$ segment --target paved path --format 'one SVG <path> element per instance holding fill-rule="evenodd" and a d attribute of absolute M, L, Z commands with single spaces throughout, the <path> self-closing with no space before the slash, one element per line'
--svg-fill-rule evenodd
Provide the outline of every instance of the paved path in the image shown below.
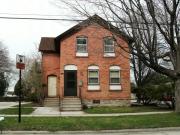
<path fill-rule="evenodd" d="M 52 135 L 56 134 L 61 135 L 180 135 L 180 128 L 178 127 L 176 128 L 163 128 L 147 129 L 134 129 L 118 130 L 110 130 L 94 131 L 59 131 L 55 132 L 41 131 L 4 131 L 3 134 L 11 135 L 15 134 L 20 135 L 35 135 L 33 134 L 42 135 Z"/>
<path fill-rule="evenodd" d="M 11 107 L 19 104 L 18 103 L 18 102 L 0 102 L 0 109 L 12 108 Z M 26 104 L 31 102 L 22 102 L 22 104 Z"/>
<path fill-rule="evenodd" d="M 0 109 L 4 109 L 9 108 L 13 106 L 18 105 L 18 102 L 0 102 Z"/>

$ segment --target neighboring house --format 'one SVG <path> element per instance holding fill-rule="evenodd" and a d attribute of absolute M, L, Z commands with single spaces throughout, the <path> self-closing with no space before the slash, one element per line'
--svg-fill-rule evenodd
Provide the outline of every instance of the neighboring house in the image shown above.
<path fill-rule="evenodd" d="M 82 103 L 89 106 L 98 105 L 107 105 L 126 106 L 130 105 L 131 90 L 130 89 L 130 63 L 128 51 L 128 44 L 132 43 L 132 39 L 126 35 L 117 28 L 110 24 L 99 16 L 95 15 L 76 25 L 60 35 L 56 37 L 42 37 L 40 44 L 39 49 L 42 53 L 42 61 L 43 83 L 46 86 L 44 90 L 45 94 L 45 97 L 52 98 L 58 98 L 59 96 L 62 101 L 65 97 L 73 98 L 75 97 L 81 99 Z M 73 103 L 73 100 L 69 101 Z"/>

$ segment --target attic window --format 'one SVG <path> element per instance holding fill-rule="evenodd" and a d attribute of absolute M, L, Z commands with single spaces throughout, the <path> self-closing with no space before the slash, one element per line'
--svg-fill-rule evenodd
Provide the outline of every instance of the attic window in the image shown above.
<path fill-rule="evenodd" d="M 85 37 L 78 37 L 76 41 L 76 43 L 77 47 L 76 45 L 77 50 L 75 50 L 79 53 L 87 53 L 87 38 Z"/>
<path fill-rule="evenodd" d="M 114 53 L 114 41 L 111 37 L 108 37 L 104 38 L 104 53 Z"/>

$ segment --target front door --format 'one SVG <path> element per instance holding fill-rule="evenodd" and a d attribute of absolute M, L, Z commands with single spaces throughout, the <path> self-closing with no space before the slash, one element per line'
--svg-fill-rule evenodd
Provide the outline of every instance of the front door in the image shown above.
<path fill-rule="evenodd" d="M 57 77 L 55 76 L 48 76 L 48 97 L 55 97 L 56 96 L 57 86 L 56 81 L 57 83 Z"/>
<path fill-rule="evenodd" d="M 65 70 L 64 73 L 64 96 L 77 96 L 77 71 L 75 70 Z"/>

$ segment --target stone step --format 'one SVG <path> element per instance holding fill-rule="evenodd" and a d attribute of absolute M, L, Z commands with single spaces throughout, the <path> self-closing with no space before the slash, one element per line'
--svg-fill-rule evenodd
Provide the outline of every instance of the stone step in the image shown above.
<path fill-rule="evenodd" d="M 71 106 L 71 108 L 69 107 L 65 108 L 64 106 L 62 109 L 61 107 L 61 111 L 81 111 L 83 109 L 80 107 L 76 108 L 72 108 Z"/>
<path fill-rule="evenodd" d="M 70 102 L 70 101 L 74 102 L 79 101 L 80 102 L 82 100 L 78 99 L 63 99 L 63 101 L 67 101 Z"/>
<path fill-rule="evenodd" d="M 76 98 L 72 97 L 73 98 L 64 98 L 61 102 L 61 110 L 64 111 L 78 111 L 82 110 L 82 107 L 80 98 Z"/>
<path fill-rule="evenodd" d="M 64 108 L 71 107 L 69 108 L 74 108 L 78 107 L 76 108 L 80 107 L 81 109 L 81 104 L 79 105 L 73 105 L 75 104 L 71 105 L 67 105 L 63 104 L 62 107 Z"/>
<path fill-rule="evenodd" d="M 59 105 L 59 98 L 46 98 L 44 101 L 44 106 L 47 107 L 58 107 Z"/>
<path fill-rule="evenodd" d="M 81 103 L 61 103 L 61 105 L 81 105 Z"/>

